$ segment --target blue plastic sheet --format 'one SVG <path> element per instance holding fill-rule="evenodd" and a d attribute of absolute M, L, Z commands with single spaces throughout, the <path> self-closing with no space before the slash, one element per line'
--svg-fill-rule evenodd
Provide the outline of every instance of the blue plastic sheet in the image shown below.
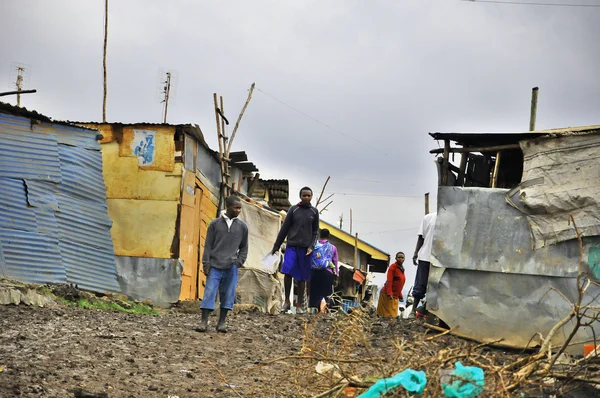
<path fill-rule="evenodd" d="M 484 371 L 478 367 L 468 366 L 466 367 L 459 361 L 455 363 L 456 369 L 450 374 L 451 382 L 449 383 L 442 382 L 442 385 L 444 396 L 448 398 L 472 398 L 477 396 L 483 392 L 485 383 L 484 380 Z"/>
<path fill-rule="evenodd" d="M 407 369 L 389 378 L 381 379 L 376 382 L 371 388 L 359 396 L 359 398 L 379 398 L 384 394 L 397 388 L 402 387 L 406 390 L 412 393 L 421 393 L 424 391 L 427 381 L 425 372 L 421 371 L 416 371 L 411 369 Z"/>

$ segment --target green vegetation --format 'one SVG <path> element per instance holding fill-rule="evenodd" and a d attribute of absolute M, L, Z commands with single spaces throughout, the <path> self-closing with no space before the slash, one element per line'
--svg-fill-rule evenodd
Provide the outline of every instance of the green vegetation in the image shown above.
<path fill-rule="evenodd" d="M 114 311 L 118 311 L 127 313 L 147 315 L 157 315 L 161 313 L 156 309 L 144 304 L 128 302 L 122 302 L 120 303 L 112 301 L 107 301 L 100 299 L 95 300 L 81 299 L 77 301 L 70 301 L 61 297 L 55 296 L 56 301 L 70 307 L 80 308 L 93 310 Z"/>

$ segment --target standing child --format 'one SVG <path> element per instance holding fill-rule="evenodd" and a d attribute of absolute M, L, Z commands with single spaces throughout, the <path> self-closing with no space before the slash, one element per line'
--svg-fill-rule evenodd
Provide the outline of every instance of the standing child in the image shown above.
<path fill-rule="evenodd" d="M 207 277 L 203 300 L 201 305 L 202 313 L 202 322 L 197 330 L 201 332 L 207 332 L 209 314 L 214 310 L 215 301 L 218 291 L 220 298 L 220 315 L 217 327 L 218 332 L 227 333 L 226 322 L 227 313 L 234 308 L 235 295 L 238 278 L 238 268 L 244 266 L 248 253 L 248 226 L 238 218 L 242 208 L 241 199 L 235 196 L 229 196 L 226 200 L 226 209 L 219 218 L 212 221 L 208 228 L 202 260 L 203 270 Z"/>
<path fill-rule="evenodd" d="M 321 304 L 323 300 L 328 301 L 333 293 L 333 289 L 334 281 L 337 277 L 339 273 L 338 264 L 338 255 L 337 248 L 329 242 L 330 232 L 327 228 L 319 231 L 319 239 L 311 256 L 311 264 L 312 268 L 311 272 L 309 292 L 309 307 L 314 308 L 321 309 Z"/>
<path fill-rule="evenodd" d="M 284 275 L 285 302 L 283 310 L 288 311 L 291 306 L 290 297 L 293 280 L 298 281 L 298 306 L 297 313 L 304 313 L 304 301 L 306 282 L 310 279 L 311 271 L 311 255 L 317 239 L 319 226 L 319 211 L 311 205 L 313 193 L 309 187 L 305 187 L 300 190 L 300 202 L 290 208 L 272 249 L 272 253 L 277 253 L 287 236 L 287 244 L 281 271 Z"/>

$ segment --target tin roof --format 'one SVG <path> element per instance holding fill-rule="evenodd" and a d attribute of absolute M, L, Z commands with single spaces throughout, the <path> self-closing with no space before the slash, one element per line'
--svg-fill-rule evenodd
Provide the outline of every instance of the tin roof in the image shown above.
<path fill-rule="evenodd" d="M 594 125 L 590 126 L 572 127 L 524 132 L 508 133 L 504 132 L 496 133 L 487 133 L 475 132 L 471 133 L 459 132 L 453 132 L 445 133 L 441 132 L 429 133 L 432 138 L 436 140 L 448 140 L 456 142 L 458 145 L 469 146 L 478 145 L 476 146 L 484 145 L 488 146 L 497 145 L 517 144 L 519 141 L 544 136 L 578 134 L 584 134 L 600 132 L 600 125 Z"/>

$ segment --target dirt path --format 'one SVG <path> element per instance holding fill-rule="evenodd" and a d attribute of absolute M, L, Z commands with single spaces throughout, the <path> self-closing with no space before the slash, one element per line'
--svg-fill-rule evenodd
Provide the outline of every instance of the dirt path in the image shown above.
<path fill-rule="evenodd" d="M 271 377 L 268 373 L 257 370 L 250 374 L 240 373 L 261 361 L 280 355 L 289 355 L 298 352 L 304 322 L 300 319 L 252 314 L 231 316 L 231 333 L 219 334 L 213 331 L 203 334 L 192 331 L 198 321 L 198 315 L 172 313 L 158 316 L 149 316 L 66 308 L 34 308 L 22 306 L 0 306 L 0 365 L 7 367 L 0 375 L 0 397 L 73 397 L 76 387 L 93 392 L 107 392 L 109 397 L 230 397 L 236 395 L 209 362 L 220 369 L 227 378 L 228 383 L 243 394 L 260 390 L 260 385 Z"/>
<path fill-rule="evenodd" d="M 310 396 L 325 391 L 340 381 L 340 375 L 316 373 L 317 361 L 340 364 L 338 369 L 350 381 L 355 375 L 365 382 L 372 383 L 383 376 L 387 377 L 407 367 L 426 370 L 428 382 L 425 396 L 442 396 L 438 370 L 451 368 L 458 357 L 466 365 L 486 365 L 485 390 L 480 397 L 496 397 L 504 382 L 492 371 L 514 362 L 521 354 L 497 350 L 451 336 L 429 331 L 417 321 L 396 319 L 390 322 L 365 315 L 353 316 L 321 317 L 283 315 L 271 316 L 258 313 L 233 314 L 229 319 L 230 334 L 215 333 L 216 316 L 211 317 L 211 332 L 203 334 L 195 331 L 200 315 L 173 311 L 160 315 L 141 315 L 58 306 L 39 308 L 24 306 L 0 306 L 0 397 L 79 397 L 83 398 L 122 397 L 287 397 Z M 548 393 L 541 395 L 541 385 L 529 385 L 525 395 L 515 392 L 515 396 L 554 396 Z M 567 395 L 573 397 L 597 396 L 597 390 L 588 386 L 588 390 Z M 405 391 L 392 396 L 405 396 Z M 94 393 L 82 396 L 81 391 Z"/>

